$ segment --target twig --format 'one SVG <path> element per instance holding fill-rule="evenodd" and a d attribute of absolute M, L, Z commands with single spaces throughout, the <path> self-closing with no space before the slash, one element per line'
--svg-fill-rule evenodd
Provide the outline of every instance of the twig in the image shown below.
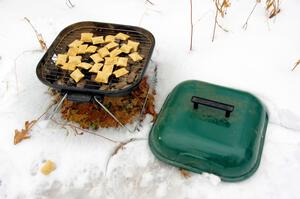
<path fill-rule="evenodd" d="M 70 9 L 75 7 L 75 5 L 70 1 L 72 0 L 66 0 L 66 4 Z"/>
<path fill-rule="evenodd" d="M 295 64 L 292 70 L 293 72 L 300 63 L 300 60 L 298 60 Z"/>
<path fill-rule="evenodd" d="M 245 31 L 246 30 L 248 25 L 248 22 L 254 11 L 257 5 L 260 1 L 256 1 L 256 2 L 251 11 L 246 20 L 246 21 L 242 27 Z"/>
<path fill-rule="evenodd" d="M 45 51 L 47 50 L 47 46 L 42 36 L 42 34 L 40 34 L 30 21 L 27 17 L 24 17 L 24 18 L 30 25 L 34 31 L 41 47 L 43 51 L 44 49 Z"/>
<path fill-rule="evenodd" d="M 118 143 L 120 144 L 118 144 L 110 155 L 106 163 L 105 172 L 105 176 L 107 172 L 107 171 L 111 158 L 117 154 L 121 149 L 124 149 L 124 146 L 132 142 L 138 141 L 147 140 L 147 138 L 132 138 L 126 141 L 120 142 Z"/>
<path fill-rule="evenodd" d="M 191 27 L 190 38 L 190 51 L 192 51 L 193 43 L 193 7 L 192 0 L 190 0 L 190 23 Z"/>
<path fill-rule="evenodd" d="M 146 2 L 151 3 L 149 4 L 154 5 L 154 3 L 149 0 L 146 0 Z"/>
<path fill-rule="evenodd" d="M 75 131 L 77 133 L 75 134 L 81 135 L 81 133 L 78 133 L 78 130 L 86 133 L 92 134 L 96 136 L 98 136 L 102 138 L 112 142 L 115 143 L 119 143 L 119 142 L 114 140 L 110 138 L 108 138 L 104 136 L 100 135 L 88 130 L 84 129 L 81 128 L 71 124 L 64 124 L 60 123 L 53 119 L 51 119 L 53 122 L 62 127 L 69 127 Z"/>
<path fill-rule="evenodd" d="M 230 4 L 229 0 L 222 0 L 222 2 L 219 1 L 221 0 L 213 0 L 215 4 L 216 9 L 215 20 L 213 31 L 212 42 L 213 42 L 215 37 L 216 29 L 217 26 L 223 30 L 223 31 L 228 32 L 228 30 L 227 30 L 220 25 L 218 21 L 218 15 L 220 14 L 222 18 L 226 15 L 226 10 L 229 6 L 230 8 Z"/>
<path fill-rule="evenodd" d="M 213 30 L 212 43 L 214 41 L 215 35 L 217 23 L 218 12 L 219 13 L 217 8 L 215 16 L 215 21 Z"/>

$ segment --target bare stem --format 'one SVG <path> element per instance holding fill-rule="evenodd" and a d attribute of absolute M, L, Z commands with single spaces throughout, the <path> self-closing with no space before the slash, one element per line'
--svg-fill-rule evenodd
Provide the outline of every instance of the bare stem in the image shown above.
<path fill-rule="evenodd" d="M 30 25 L 34 31 L 41 47 L 43 50 L 47 50 L 47 46 L 42 36 L 42 34 L 40 34 L 30 21 L 27 17 L 24 17 L 24 18 Z"/>
<path fill-rule="evenodd" d="M 249 20 L 252 15 L 252 14 L 254 11 L 258 3 L 257 0 L 251 11 L 247 18 L 245 23 L 242 28 L 245 30 L 247 29 L 248 23 Z"/>
<path fill-rule="evenodd" d="M 190 38 L 190 52 L 192 50 L 193 46 L 193 7 L 192 0 L 190 0 L 190 23 L 191 27 Z"/>
<path fill-rule="evenodd" d="M 216 29 L 217 23 L 218 13 L 219 13 L 218 9 L 216 9 L 215 20 L 214 27 L 213 31 L 212 42 L 214 41 Z"/>
<path fill-rule="evenodd" d="M 149 4 L 154 5 L 154 3 L 149 0 L 146 0 L 146 2 L 151 3 Z"/>
<path fill-rule="evenodd" d="M 300 60 L 298 60 L 295 64 L 292 70 L 293 72 L 300 63 Z"/>
<path fill-rule="evenodd" d="M 70 8 L 72 8 L 76 6 L 70 1 L 72 0 L 66 0 L 66 5 Z"/>

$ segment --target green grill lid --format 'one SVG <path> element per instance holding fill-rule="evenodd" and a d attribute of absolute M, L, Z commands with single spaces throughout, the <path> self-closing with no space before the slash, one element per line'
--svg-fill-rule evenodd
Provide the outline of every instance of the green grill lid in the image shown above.
<path fill-rule="evenodd" d="M 183 82 L 176 86 L 167 98 L 149 135 L 149 144 L 152 151 L 157 158 L 163 161 L 178 167 L 198 173 L 205 172 L 212 173 L 219 176 L 224 181 L 237 181 L 245 179 L 253 174 L 259 166 L 263 147 L 265 134 L 268 122 L 268 115 L 265 106 L 254 96 L 246 92 L 240 91 L 199 81 L 191 80 Z"/>

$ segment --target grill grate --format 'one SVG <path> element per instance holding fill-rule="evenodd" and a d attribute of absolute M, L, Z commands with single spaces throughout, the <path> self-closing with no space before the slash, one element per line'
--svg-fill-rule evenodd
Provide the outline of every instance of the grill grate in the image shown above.
<path fill-rule="evenodd" d="M 128 93 L 139 84 L 144 74 L 152 53 L 154 46 L 154 38 L 151 33 L 143 29 L 136 27 L 103 23 L 91 22 L 79 22 L 81 23 L 74 24 L 68 27 L 61 32 L 50 47 L 45 55 L 40 62 L 37 68 L 37 75 L 42 82 L 58 90 L 70 91 L 74 91 L 95 94 L 115 95 L 126 94 Z M 109 84 L 104 84 L 98 83 L 92 80 L 92 75 L 83 69 L 82 71 L 85 75 L 84 79 L 85 83 L 84 87 L 78 87 L 79 84 L 75 83 L 70 76 L 71 71 L 66 71 L 59 68 L 55 65 L 54 57 L 58 54 L 62 54 L 67 52 L 69 44 L 76 39 L 80 39 L 81 33 L 90 32 L 97 36 L 115 35 L 120 32 L 124 33 L 130 36 L 130 39 L 134 41 L 140 42 L 139 49 L 139 53 L 145 58 L 140 62 L 134 63 L 129 60 L 128 59 L 129 65 L 126 70 L 135 71 L 137 75 L 134 81 L 120 90 L 113 87 L 120 82 L 125 81 L 123 76 L 118 79 L 112 76 L 109 79 Z M 101 89 L 103 85 L 109 85 L 110 90 Z M 83 55 L 83 60 L 88 59 L 89 55 L 87 54 Z M 106 44 L 96 45 L 102 47 Z"/>

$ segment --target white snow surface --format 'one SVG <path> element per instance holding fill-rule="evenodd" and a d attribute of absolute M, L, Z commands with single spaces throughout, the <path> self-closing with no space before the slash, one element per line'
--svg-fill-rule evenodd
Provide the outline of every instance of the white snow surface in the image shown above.
<path fill-rule="evenodd" d="M 228 34 L 217 28 L 215 41 L 211 43 L 215 11 L 212 0 L 193 1 L 193 11 L 194 31 L 193 50 L 189 52 L 190 28 L 189 0 L 151 0 L 154 5 L 142 0 L 71 0 L 75 7 L 70 9 L 63 0 L 40 1 L 36 0 L 0 0 L 0 143 L 0 198 L 23 198 L 27 199 L 62 198 L 88 199 L 101 198 L 194 198 L 267 199 L 293 199 L 300 198 L 299 180 L 300 174 L 300 67 L 291 73 L 291 69 L 300 56 L 300 0 L 281 0 L 281 13 L 275 19 L 267 20 L 264 4 L 259 4 L 251 17 L 246 31 L 241 28 L 256 1 L 253 0 L 233 0 L 225 18 L 220 20 L 221 24 L 229 30 Z M 36 65 L 43 55 L 34 33 L 23 17 L 28 17 L 44 38 L 48 47 L 63 28 L 73 23 L 86 20 L 142 26 L 152 32 L 157 40 L 152 58 L 158 65 L 158 78 L 156 104 L 159 111 L 168 93 L 180 82 L 190 79 L 196 79 L 248 91 L 256 95 L 267 105 L 270 116 L 270 122 L 267 130 L 264 149 L 260 166 L 255 174 L 247 180 L 236 183 L 220 182 L 219 178 L 210 174 L 193 174 L 187 179 L 181 176 L 177 168 L 165 164 L 157 160 L 149 149 L 147 139 L 151 126 L 151 116 L 147 117 L 140 132 L 131 134 L 122 129 L 99 129 L 97 133 L 115 140 L 122 141 L 135 137 L 142 139 L 130 143 L 112 157 L 106 169 L 106 163 L 117 144 L 91 134 L 76 135 L 71 132 L 68 136 L 66 130 L 50 122 L 44 122 L 34 127 L 31 133 L 32 137 L 17 145 L 13 145 L 14 129 L 23 128 L 24 121 L 34 119 L 44 112 L 51 102 L 51 98 L 47 92 L 48 88 L 37 79 L 35 72 Z M 57 169 L 48 176 L 41 175 L 40 168 L 45 159 L 56 162 Z"/>

